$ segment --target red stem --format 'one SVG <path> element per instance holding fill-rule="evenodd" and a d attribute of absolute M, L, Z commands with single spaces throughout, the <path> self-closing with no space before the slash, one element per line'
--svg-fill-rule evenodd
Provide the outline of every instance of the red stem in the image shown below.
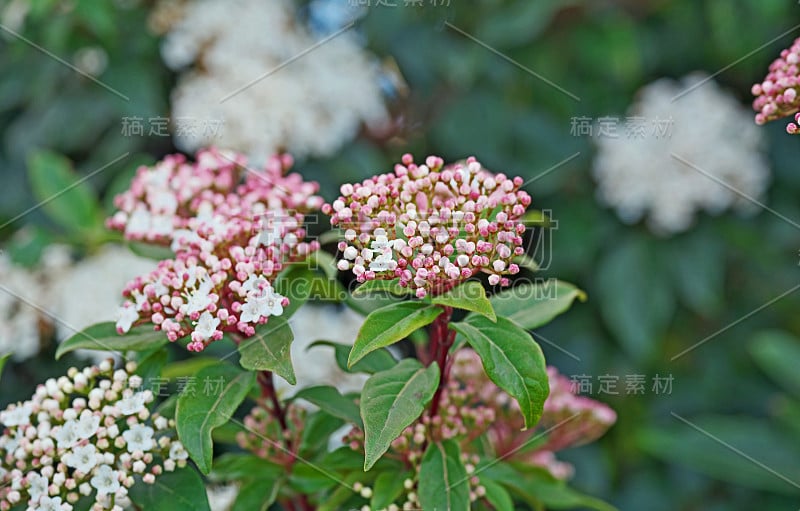
<path fill-rule="evenodd" d="M 271 410 L 273 415 L 278 421 L 283 432 L 288 430 L 286 419 L 286 411 L 281 405 L 276 393 L 273 380 L 273 376 L 271 371 L 262 371 L 258 373 L 258 381 L 262 390 L 262 396 L 270 400 L 272 406 Z"/>
<path fill-rule="evenodd" d="M 449 376 L 449 372 L 448 357 L 449 351 L 455 339 L 456 332 L 448 328 L 452 312 L 452 307 L 444 307 L 444 313 L 437 317 L 431 329 L 431 363 L 437 363 L 439 368 L 440 376 L 439 383 L 434 395 L 431 403 L 430 416 L 432 418 L 438 414 L 441 395 L 447 383 Z"/>

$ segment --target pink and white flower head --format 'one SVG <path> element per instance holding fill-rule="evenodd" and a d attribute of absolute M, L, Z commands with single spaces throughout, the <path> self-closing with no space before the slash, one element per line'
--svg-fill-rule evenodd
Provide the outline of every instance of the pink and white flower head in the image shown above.
<path fill-rule="evenodd" d="M 33 396 L 27 401 L 10 405 L 0 413 L 0 511 L 20 508 L 70 510 L 79 499 L 86 498 L 95 510 L 118 509 L 129 506 L 128 491 L 138 474 L 147 483 L 153 483 L 159 474 L 186 465 L 187 456 L 183 445 L 175 438 L 174 421 L 150 413 L 147 405 L 154 400 L 152 391 L 141 388 L 142 378 L 133 374 L 137 365 L 129 362 L 124 369 L 114 369 L 110 360 L 78 371 L 72 367 L 65 376 L 48 380 L 37 388 Z"/>
<path fill-rule="evenodd" d="M 555 367 L 547 367 L 550 392 L 545 402 L 542 416 L 536 427 L 523 431 L 524 421 L 516 401 L 489 380 L 482 368 L 479 356 L 471 348 L 456 351 L 451 372 L 452 381 L 457 383 L 456 390 L 449 389 L 450 393 L 465 395 L 462 402 L 480 404 L 493 410 L 496 419 L 487 424 L 487 434 L 497 455 L 503 458 L 507 457 L 548 469 L 554 477 L 563 479 L 572 475 L 572 467 L 568 464 L 557 460 L 553 453 L 569 447 L 579 446 L 594 441 L 605 433 L 616 421 L 616 413 L 607 405 L 578 394 L 573 382 L 559 373 Z M 546 441 L 535 449 L 519 452 L 518 447 L 528 442 L 542 431 L 548 431 Z"/>
<path fill-rule="evenodd" d="M 780 55 L 769 67 L 769 71 L 763 82 L 752 85 L 752 93 L 756 98 L 753 103 L 753 107 L 756 112 L 755 122 L 760 125 L 770 121 L 790 116 L 797 113 L 800 108 L 800 97 L 798 97 L 798 86 L 800 86 L 800 37 L 793 42 L 791 47 L 782 51 Z M 796 134 L 800 132 L 800 113 L 794 116 L 794 122 L 789 122 L 786 129 L 789 134 Z"/>
<path fill-rule="evenodd" d="M 344 240 L 338 244 L 342 257 L 338 262 L 339 270 L 352 270 L 358 281 L 398 279 L 400 285 L 414 290 L 417 297 L 440 294 L 480 272 L 488 273 L 490 285 L 509 285 L 508 276 L 518 272 L 520 267 L 512 261 L 524 253 L 523 242 L 524 225 L 520 220 L 532 199 L 520 188 L 523 182 L 521 177 L 509 178 L 503 174 L 491 174 L 473 157 L 446 167 L 441 157 L 429 156 L 423 164 L 417 165 L 410 154 L 406 154 L 392 172 L 368 179 L 359 184 L 346 184 L 341 187 L 341 196 L 331 204 L 325 204 L 321 211 L 331 216 L 331 225 L 344 230 Z"/>
<path fill-rule="evenodd" d="M 122 230 L 127 238 L 169 245 L 175 254 L 174 258 L 161 261 L 156 270 L 129 283 L 122 293 L 127 299 L 120 309 L 116 330 L 124 334 L 135 324 L 147 322 L 164 331 L 171 342 L 190 334 L 189 351 L 200 351 L 228 331 L 251 337 L 255 332 L 255 326 L 266 322 L 270 316 L 281 314 L 288 301 L 272 288 L 273 280 L 286 264 L 302 260 L 320 247 L 317 241 L 306 241 L 305 214 L 319 208 L 322 202 L 316 183 L 304 182 L 299 174 L 285 174 L 293 162 L 289 155 L 271 157 L 262 171 L 247 169 L 243 156 L 226 154 L 215 149 L 198 152 L 196 163 L 187 163 L 183 155 L 170 156 L 153 167 L 140 168 L 129 190 L 117 197 L 116 203 L 120 210 L 108 223 L 113 228 Z M 152 219 L 169 216 L 168 228 L 153 228 Z"/>

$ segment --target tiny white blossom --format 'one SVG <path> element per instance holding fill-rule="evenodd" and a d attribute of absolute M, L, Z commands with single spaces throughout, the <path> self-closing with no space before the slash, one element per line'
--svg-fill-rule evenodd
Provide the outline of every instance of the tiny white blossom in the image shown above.
<path fill-rule="evenodd" d="M 186 304 L 182 307 L 185 314 L 190 314 L 206 310 L 213 302 L 209 295 L 213 288 L 213 282 L 206 277 L 202 281 L 198 289 L 190 293 Z"/>
<path fill-rule="evenodd" d="M 133 323 L 139 319 L 139 315 L 136 306 L 131 302 L 126 302 L 118 309 L 117 316 L 116 328 L 126 334 L 130 329 Z"/>
<path fill-rule="evenodd" d="M 23 404 L 25 405 L 18 406 L 12 410 L 0 412 L 0 422 L 9 427 L 15 426 L 26 425 L 30 423 L 30 416 L 32 412 L 31 406 L 28 404 Z"/>
<path fill-rule="evenodd" d="M 145 406 L 145 396 L 144 392 L 138 392 L 117 402 L 117 406 L 122 414 L 127 416 L 129 415 L 138 414 Z"/>
<path fill-rule="evenodd" d="M 62 503 L 61 497 L 55 497 L 43 496 L 39 502 L 38 506 L 32 509 L 35 511 L 68 511 L 73 509 L 71 505 L 67 503 Z"/>
<path fill-rule="evenodd" d="M 63 456 L 64 463 L 68 466 L 76 469 L 83 473 L 87 473 L 96 466 L 97 462 L 96 451 L 95 446 L 91 444 L 87 444 L 87 445 L 74 447 L 72 451 Z"/>
<path fill-rule="evenodd" d="M 195 333 L 204 340 L 207 340 L 211 338 L 220 323 L 220 319 L 213 316 L 210 312 L 206 311 L 200 317 L 195 328 Z"/>
<path fill-rule="evenodd" d="M 127 444 L 127 448 L 128 452 L 132 453 L 135 451 L 148 451 L 153 448 L 154 444 L 153 438 L 154 430 L 147 426 L 140 424 L 136 424 L 122 434 Z"/>
<path fill-rule="evenodd" d="M 115 492 L 121 487 L 118 479 L 119 475 L 117 471 L 114 471 L 109 465 L 102 465 L 95 470 L 95 474 L 90 481 L 91 485 L 97 490 L 98 495 L 104 495 Z"/>
<path fill-rule="evenodd" d="M 96 433 L 100 424 L 100 418 L 88 410 L 84 410 L 81 414 L 76 426 L 76 433 L 80 439 L 88 439 Z"/>
<path fill-rule="evenodd" d="M 79 439 L 77 428 L 77 422 L 73 420 L 69 420 L 62 425 L 54 435 L 57 441 L 58 448 L 71 448 Z"/>
<path fill-rule="evenodd" d="M 32 501 L 37 502 L 42 496 L 46 496 L 48 491 L 49 480 L 45 477 L 35 472 L 33 472 L 28 474 L 27 478 L 29 487 L 28 492 Z"/>
<path fill-rule="evenodd" d="M 171 446 L 169 454 L 169 458 L 175 460 L 186 460 L 188 457 L 188 453 L 185 449 L 183 445 L 178 441 L 174 441 Z"/>

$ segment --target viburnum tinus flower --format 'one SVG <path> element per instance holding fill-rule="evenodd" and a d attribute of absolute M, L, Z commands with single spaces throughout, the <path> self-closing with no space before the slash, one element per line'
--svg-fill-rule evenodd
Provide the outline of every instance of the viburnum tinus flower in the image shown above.
<path fill-rule="evenodd" d="M 244 157 L 211 149 L 197 153 L 196 163 L 188 163 L 182 155 L 169 156 L 153 167 L 141 167 L 128 190 L 115 199 L 119 210 L 109 221 L 110 227 L 123 231 L 127 239 L 148 241 L 170 246 L 175 256 L 160 262 L 157 269 L 130 282 L 122 293 L 127 299 L 120 310 L 116 329 L 125 334 L 135 323 L 152 323 L 172 341 L 191 334 L 188 350 L 200 351 L 228 330 L 252 337 L 256 325 L 265 323 L 270 316 L 281 315 L 288 301 L 273 289 L 271 283 L 286 264 L 302 260 L 319 247 L 318 241 L 305 241 L 304 215 L 322 205 L 317 183 L 304 182 L 298 174 L 285 174 L 293 162 L 288 154 L 271 158 L 262 170 L 247 169 Z"/>
<path fill-rule="evenodd" d="M 752 93 L 756 98 L 753 103 L 753 107 L 756 112 L 755 122 L 759 124 L 796 114 L 800 108 L 800 101 L 797 88 L 800 83 L 800 37 L 793 42 L 792 46 L 781 51 L 780 56 L 770 64 L 768 73 L 763 81 L 752 86 Z M 789 134 L 796 134 L 800 132 L 800 115 L 795 115 L 795 122 L 788 123 L 786 129 Z"/>
<path fill-rule="evenodd" d="M 545 403 L 542 416 L 536 428 L 523 430 L 524 421 L 517 402 L 488 379 L 483 370 L 479 356 L 472 349 L 462 349 L 455 353 L 451 375 L 457 389 L 455 395 L 472 396 L 466 402 L 481 403 L 492 410 L 494 419 L 487 425 L 486 434 L 498 457 L 542 466 L 550 471 L 554 477 L 565 479 L 571 475 L 574 469 L 567 463 L 557 461 L 554 452 L 594 441 L 605 433 L 616 421 L 616 413 L 607 405 L 584 396 L 579 396 L 572 381 L 562 375 L 552 365 L 547 368 L 550 391 Z M 522 449 L 525 445 L 542 432 L 547 430 L 546 441 L 534 449 Z"/>
<path fill-rule="evenodd" d="M 593 441 L 602 435 L 616 420 L 616 413 L 605 404 L 577 395 L 571 381 L 558 373 L 554 367 L 548 367 L 550 393 L 544 405 L 544 410 L 537 427 L 523 430 L 524 420 L 516 400 L 495 385 L 485 373 L 479 356 L 472 349 L 460 349 L 454 353 L 449 380 L 442 394 L 438 415 L 432 418 L 426 414 L 418 422 L 407 427 L 399 437 L 392 442 L 390 452 L 412 466 L 418 466 L 428 442 L 452 439 L 459 442 L 463 453 L 470 457 L 479 454 L 475 447 L 477 438 L 485 437 L 497 458 L 543 467 L 556 478 L 567 479 L 573 472 L 572 466 L 555 458 L 554 452 Z M 345 443 L 360 453 L 364 448 L 364 433 L 358 428 L 354 428 L 345 436 Z M 543 431 L 547 432 L 544 441 L 531 448 L 524 448 L 542 436 Z M 470 483 L 479 487 L 479 478 Z"/>
<path fill-rule="evenodd" d="M 522 189 L 522 178 L 489 173 L 473 156 L 462 162 L 446 166 L 441 158 L 429 155 L 424 164 L 417 165 L 410 154 L 406 154 L 392 172 L 368 179 L 359 184 L 346 184 L 341 187 L 341 196 L 331 204 L 324 205 L 322 211 L 331 216 L 331 225 L 344 230 L 344 240 L 338 244 L 342 257 L 337 263 L 340 270 L 352 270 L 358 281 L 399 279 L 399 285 L 414 290 L 417 297 L 440 294 L 480 272 L 489 274 L 489 284 L 509 284 L 507 276 L 519 272 L 519 267 L 512 260 L 524 254 L 523 241 L 524 225 L 520 220 L 531 201 L 530 196 Z"/>
<path fill-rule="evenodd" d="M 71 367 L 67 376 L 49 380 L 38 386 L 31 400 L 10 405 L 0 413 L 0 423 L 3 427 L 0 437 L 0 510 L 6 511 L 21 505 L 35 511 L 70 511 L 78 500 L 87 497 L 93 502 L 92 510 L 111 509 L 121 511 L 129 504 L 128 491 L 137 477 L 147 484 L 152 484 L 161 473 L 185 466 L 188 455 L 182 445 L 175 437 L 174 422 L 149 411 L 147 406 L 154 398 L 151 390 L 141 390 L 142 378 L 133 374 L 135 363 L 128 363 L 125 369 L 114 370 L 110 360 L 98 365 L 79 370 Z"/>

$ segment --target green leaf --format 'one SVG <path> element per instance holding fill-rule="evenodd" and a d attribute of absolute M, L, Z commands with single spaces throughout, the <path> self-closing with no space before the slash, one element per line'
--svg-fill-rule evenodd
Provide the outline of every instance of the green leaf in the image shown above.
<path fill-rule="evenodd" d="M 487 297 L 483 285 L 477 281 L 471 280 L 457 286 L 445 294 L 434 297 L 432 301 L 435 304 L 447 306 L 474 312 L 485 316 L 495 322 L 496 316 L 492 304 Z"/>
<path fill-rule="evenodd" d="M 485 478 L 481 480 L 481 485 L 486 489 L 485 498 L 492 506 L 497 511 L 514 511 L 514 506 L 512 498 L 504 488 L 499 484 L 491 480 Z"/>
<path fill-rule="evenodd" d="M 363 424 L 359 412 L 359 407 L 350 399 L 341 395 L 339 391 L 334 387 L 330 386 L 313 386 L 301 390 L 294 395 L 293 400 L 299 399 L 303 399 L 315 405 L 332 416 L 337 417 L 363 428 Z"/>
<path fill-rule="evenodd" d="M 517 400 L 525 420 L 526 428 L 533 427 L 541 417 L 544 403 L 549 393 L 549 383 L 543 354 L 539 346 L 528 333 L 511 321 L 500 316 L 495 324 L 481 316 L 473 316 L 463 322 L 450 324 L 452 328 L 462 335 L 481 358 L 484 369 L 491 380 Z"/>
<path fill-rule="evenodd" d="M 89 349 L 105 351 L 115 351 L 123 353 L 127 351 L 143 351 L 153 349 L 165 345 L 169 342 L 164 332 L 153 330 L 152 325 L 144 325 L 133 328 L 127 333 L 123 335 L 117 334 L 115 322 L 105 322 L 93 325 L 67 339 L 59 345 L 55 355 L 57 360 L 65 354 L 78 349 Z"/>
<path fill-rule="evenodd" d="M 395 472 L 382 472 L 377 477 L 372 488 L 373 494 L 370 503 L 370 507 L 376 510 L 385 509 L 397 499 L 402 493 L 404 489 L 404 482 L 406 478 L 410 477 L 410 474 L 399 474 Z"/>
<path fill-rule="evenodd" d="M 337 364 L 343 371 L 350 373 L 357 373 L 361 372 L 371 374 L 389 369 L 396 365 L 397 361 L 387 349 L 379 349 L 369 353 L 351 367 L 348 367 L 347 362 L 352 345 L 336 343 L 331 341 L 319 340 L 309 345 L 308 349 L 317 346 L 331 346 L 335 351 L 335 356 Z"/>
<path fill-rule="evenodd" d="M 348 359 L 348 366 L 351 367 L 367 354 L 379 348 L 388 346 L 406 337 L 414 331 L 433 322 L 444 310 L 439 307 L 425 304 L 421 302 L 402 302 L 389 305 L 370 313 L 367 317 L 359 332 Z"/>
<path fill-rule="evenodd" d="M 316 413 L 306 417 L 298 450 L 298 454 L 303 457 L 314 458 L 327 450 L 331 436 L 344 425 L 345 421 L 341 418 L 330 415 L 326 413 Z"/>
<path fill-rule="evenodd" d="M 317 511 L 332 511 L 353 510 L 357 509 L 355 506 L 347 505 L 348 501 L 356 499 L 360 500 L 361 498 L 357 493 L 353 491 L 352 486 L 355 482 L 359 482 L 369 484 L 366 479 L 364 473 L 360 471 L 348 474 L 338 486 L 334 491 L 327 496 L 317 509 Z"/>
<path fill-rule="evenodd" d="M 527 330 L 537 328 L 546 324 L 569 309 L 575 300 L 586 301 L 586 293 L 570 283 L 554 279 L 549 279 L 542 282 L 528 283 L 517 285 L 493 296 L 490 300 L 497 315 L 508 318 Z"/>
<path fill-rule="evenodd" d="M 219 359 L 205 356 L 194 356 L 191 358 L 184 360 L 173 362 L 165 366 L 162 372 L 162 376 L 169 379 L 194 376 L 197 372 L 206 367 L 219 363 Z"/>
<path fill-rule="evenodd" d="M 699 227 L 684 235 L 671 239 L 666 252 L 669 262 L 667 268 L 678 293 L 684 303 L 695 311 L 705 315 L 712 315 L 720 310 L 724 301 L 725 271 L 726 265 L 724 263 L 726 256 L 724 241 L 714 232 L 705 231 Z"/>
<path fill-rule="evenodd" d="M 670 425 L 658 428 L 648 428 L 639 431 L 635 440 L 637 447 L 661 459 L 702 473 L 719 480 L 755 489 L 792 495 L 800 494 L 800 446 L 796 437 L 766 420 L 743 416 L 706 415 L 698 417 L 680 417 L 690 423 L 684 422 L 676 416 Z M 738 453 L 734 449 L 758 461 L 754 463 Z"/>
<path fill-rule="evenodd" d="M 96 198 L 96 194 L 85 180 L 74 171 L 69 160 L 58 154 L 46 151 L 41 151 L 34 154 L 28 161 L 29 170 L 28 174 L 36 201 L 43 203 L 42 207 L 54 221 L 63 227 L 77 231 L 85 232 L 101 227 L 100 207 Z"/>
<path fill-rule="evenodd" d="M 353 296 L 365 296 L 372 293 L 384 293 L 402 297 L 410 296 L 413 292 L 407 287 L 400 286 L 397 280 L 370 280 L 357 287 L 353 292 Z"/>
<path fill-rule="evenodd" d="M 326 470 L 319 467 L 315 464 L 301 463 L 296 463 L 293 467 L 288 481 L 290 486 L 302 494 L 311 494 L 327 490 L 340 485 L 340 479 Z"/>
<path fill-rule="evenodd" d="M 238 493 L 235 501 L 230 511 L 266 511 L 276 499 L 281 485 L 281 479 L 277 478 L 271 479 L 267 479 L 259 477 L 246 482 L 239 487 Z"/>
<path fill-rule="evenodd" d="M 131 241 L 128 244 L 128 248 L 135 254 L 142 257 L 159 261 L 174 258 L 175 256 L 174 252 L 168 247 L 156 244 Z"/>
<path fill-rule="evenodd" d="M 600 298 L 598 305 L 607 326 L 630 355 L 641 361 L 652 356 L 666 330 L 675 309 L 676 301 L 672 283 L 666 272 L 666 268 L 659 264 L 659 253 L 644 240 L 632 239 L 615 246 L 605 259 L 601 262 L 597 271 L 597 285 Z"/>
<path fill-rule="evenodd" d="M 308 268 L 314 270 L 320 270 L 330 279 L 336 279 L 339 270 L 336 265 L 336 259 L 330 254 L 321 250 L 317 250 L 310 254 L 307 260 Z"/>
<path fill-rule="evenodd" d="M 255 336 L 242 340 L 238 347 L 242 368 L 253 370 L 271 371 L 282 377 L 292 385 L 297 384 L 291 358 L 291 343 L 294 337 L 291 329 L 286 321 L 277 315 L 269 319 L 268 323 L 257 326 Z"/>
<path fill-rule="evenodd" d="M 215 481 L 235 481 L 242 480 L 256 476 L 260 478 L 277 478 L 285 474 L 285 468 L 272 462 L 253 454 L 226 453 L 220 456 L 213 461 L 213 469 L 209 478 Z"/>
<path fill-rule="evenodd" d="M 492 483 L 506 488 L 528 503 L 535 509 L 563 509 L 586 508 L 601 511 L 617 511 L 615 507 L 598 499 L 586 495 L 568 486 L 565 481 L 553 477 L 546 469 L 528 464 L 520 464 L 498 463 L 493 460 L 487 465 L 482 464 L 478 469 L 481 473 L 481 484 Z"/>
<path fill-rule="evenodd" d="M 420 468 L 419 481 L 419 499 L 423 509 L 456 511 L 470 509 L 468 475 L 460 457 L 461 453 L 457 442 L 451 439 L 430 444 L 423 457 Z"/>
<path fill-rule="evenodd" d="M 214 429 L 226 423 L 244 399 L 255 381 L 255 372 L 244 372 L 229 364 L 224 363 L 219 365 L 207 367 L 197 374 L 197 380 L 203 384 L 203 392 L 198 392 L 193 395 L 189 393 L 182 393 L 178 398 L 176 410 L 176 427 L 179 438 L 203 474 L 208 474 L 211 469 L 213 450 L 211 433 Z"/>
<path fill-rule="evenodd" d="M 158 348 L 148 353 L 144 353 L 144 357 L 137 361 L 136 374 L 140 376 L 144 382 L 148 382 L 154 379 L 162 376 L 162 371 L 168 359 L 169 354 L 167 349 L 163 348 Z"/>
<path fill-rule="evenodd" d="M 205 486 L 202 480 L 195 470 L 189 467 L 185 467 L 171 472 L 164 472 L 156 478 L 154 484 L 148 484 L 138 481 L 129 489 L 129 496 L 139 509 L 146 509 L 150 511 L 210 511 Z"/>
<path fill-rule="evenodd" d="M 772 330 L 758 333 L 749 348 L 753 357 L 766 374 L 793 395 L 800 398 L 800 374 L 797 369 L 797 364 L 800 359 L 800 339 L 781 331 Z"/>
<path fill-rule="evenodd" d="M 439 370 L 437 365 L 433 364 L 427 368 L 415 359 L 404 359 L 391 369 L 373 375 L 365 382 L 360 407 L 364 424 L 365 438 L 365 459 L 364 470 L 368 471 L 388 449 L 392 441 L 398 437 L 404 429 L 420 416 L 432 398 L 439 383 Z"/>
<path fill-rule="evenodd" d="M 11 353 L 7 353 L 0 356 L 0 376 L 2 376 L 2 373 L 5 365 L 11 355 Z"/>

